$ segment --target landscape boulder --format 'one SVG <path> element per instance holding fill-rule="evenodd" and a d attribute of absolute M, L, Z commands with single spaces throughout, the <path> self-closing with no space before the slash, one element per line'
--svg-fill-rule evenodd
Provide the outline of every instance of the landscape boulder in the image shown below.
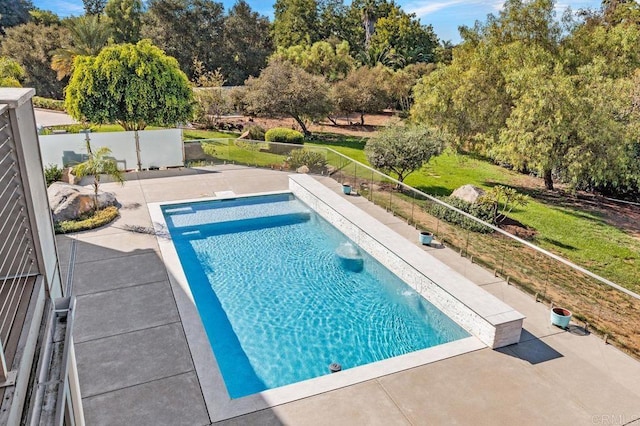
<path fill-rule="evenodd" d="M 308 166 L 304 165 L 303 165 L 299 167 L 298 167 L 296 171 L 298 173 L 302 174 L 306 174 L 310 171 Z"/>
<path fill-rule="evenodd" d="M 462 200 L 472 204 L 477 202 L 479 198 L 486 194 L 484 190 L 476 186 L 470 184 L 466 184 L 454 190 L 451 196 Z"/>
<path fill-rule="evenodd" d="M 61 182 L 54 182 L 47 190 L 50 207 L 52 211 L 54 222 L 73 220 L 94 209 L 94 196 L 93 189 Z M 118 201 L 113 193 L 100 191 L 98 194 L 98 207 L 101 209 L 105 207 L 115 205 Z"/>

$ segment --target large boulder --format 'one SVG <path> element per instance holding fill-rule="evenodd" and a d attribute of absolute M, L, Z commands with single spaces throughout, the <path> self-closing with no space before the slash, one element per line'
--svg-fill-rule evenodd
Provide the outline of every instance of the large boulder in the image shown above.
<path fill-rule="evenodd" d="M 54 182 L 47 190 L 50 207 L 52 211 L 54 221 L 57 222 L 76 219 L 80 216 L 94 209 L 94 196 L 93 189 L 61 182 Z M 98 207 L 102 208 L 113 205 L 117 203 L 116 197 L 113 193 L 100 191 L 98 194 Z"/>
<path fill-rule="evenodd" d="M 484 190 L 476 186 L 470 184 L 466 184 L 454 190 L 451 196 L 465 201 L 472 204 L 477 202 L 479 198 L 486 194 Z"/>

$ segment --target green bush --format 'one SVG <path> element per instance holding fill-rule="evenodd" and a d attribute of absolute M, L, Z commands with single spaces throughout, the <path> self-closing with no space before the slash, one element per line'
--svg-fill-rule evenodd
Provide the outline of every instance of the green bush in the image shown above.
<path fill-rule="evenodd" d="M 322 153 L 315 151 L 311 151 L 303 149 L 295 149 L 290 152 L 290 155 L 287 160 L 290 168 L 294 170 L 304 165 L 305 165 L 312 171 L 319 171 L 323 169 L 327 162 Z"/>
<path fill-rule="evenodd" d="M 84 132 L 88 129 L 91 132 L 95 132 L 96 128 L 91 126 L 87 128 L 87 126 L 83 124 L 72 124 L 68 125 L 57 125 L 45 127 L 40 133 L 42 135 L 49 135 L 53 134 L 57 131 L 64 131 L 67 133 L 71 133 L 75 134 L 79 133 Z"/>
<path fill-rule="evenodd" d="M 276 142 L 296 144 L 303 144 L 304 135 L 296 130 L 285 128 L 273 128 L 268 130 L 265 134 L 265 140 L 269 142 Z"/>
<path fill-rule="evenodd" d="M 62 180 L 62 169 L 55 164 L 50 164 L 45 167 L 44 172 L 47 187 L 51 185 L 54 182 Z"/>
<path fill-rule="evenodd" d="M 61 111 L 66 111 L 64 107 L 64 101 L 47 98 L 40 97 L 35 95 L 32 99 L 34 107 L 52 110 Z"/>
<path fill-rule="evenodd" d="M 258 125 L 251 125 L 246 128 L 246 131 L 248 131 L 248 135 L 250 140 L 254 140 L 261 141 L 265 140 L 265 129 L 262 127 Z"/>
<path fill-rule="evenodd" d="M 114 206 L 110 206 L 100 210 L 89 213 L 80 217 L 78 220 L 68 221 L 63 221 L 54 224 L 55 234 L 63 234 L 82 231 L 97 228 L 105 225 L 111 222 L 119 216 L 118 209 Z"/>
<path fill-rule="evenodd" d="M 436 203 L 432 203 L 426 210 L 433 216 L 452 224 L 460 226 L 460 227 L 474 232 L 489 233 L 493 232 L 492 229 L 464 216 L 457 212 L 446 207 Z M 490 222 L 492 218 L 491 208 L 486 205 L 467 202 L 458 198 L 452 197 L 442 197 L 441 200 L 453 207 L 455 207 L 484 221 Z"/>

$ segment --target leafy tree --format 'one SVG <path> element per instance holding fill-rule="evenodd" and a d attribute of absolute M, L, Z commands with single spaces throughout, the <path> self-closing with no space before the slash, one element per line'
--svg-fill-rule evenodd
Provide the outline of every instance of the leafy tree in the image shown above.
<path fill-rule="evenodd" d="M 331 97 L 335 106 L 335 111 L 349 114 L 355 112 L 359 113 L 361 126 L 365 124 L 364 117 L 366 113 L 376 113 L 381 111 L 389 105 L 390 101 L 390 97 L 388 83 L 391 79 L 392 71 L 382 66 L 378 66 L 373 68 L 365 67 L 361 67 L 350 72 L 345 79 L 337 82 L 331 87 Z"/>
<path fill-rule="evenodd" d="M 431 26 L 422 26 L 414 14 L 408 14 L 395 6 L 388 15 L 377 19 L 375 31 L 370 40 L 369 48 L 375 50 L 388 49 L 390 53 L 402 60 L 396 60 L 396 68 L 401 68 L 412 63 L 423 62 L 433 62 L 435 58 L 435 50 L 438 45 L 438 40 Z"/>
<path fill-rule="evenodd" d="M 85 13 L 88 15 L 98 16 L 102 14 L 104 10 L 107 0 L 82 0 L 84 5 Z"/>
<path fill-rule="evenodd" d="M 282 115 L 292 117 L 298 124 L 306 136 L 310 134 L 305 123 L 305 119 L 315 119 L 326 116 L 332 108 L 328 95 L 328 88 L 322 77 L 312 75 L 288 62 L 273 60 L 262 72 L 258 78 L 249 78 L 246 83 L 247 91 L 244 100 L 250 113 L 273 116 Z"/>
<path fill-rule="evenodd" d="M 267 58 L 273 50 L 269 31 L 270 25 L 267 17 L 263 16 L 251 10 L 250 6 L 243 0 L 238 0 L 231 9 L 224 21 L 224 61 L 222 69 L 227 81 L 231 85 L 241 85 L 250 76 L 257 76 L 262 68 L 266 67 Z"/>
<path fill-rule="evenodd" d="M 99 20 L 98 16 L 94 15 L 87 15 L 76 18 L 72 18 L 65 21 L 65 26 L 69 29 L 71 37 L 70 43 L 60 48 L 53 51 L 53 55 L 51 63 L 51 68 L 56 71 L 58 80 L 61 80 L 71 74 L 75 57 L 81 55 L 90 56 L 94 56 L 98 54 L 104 46 L 106 46 L 111 35 L 111 30 L 107 23 L 103 20 Z"/>
<path fill-rule="evenodd" d="M 24 77 L 25 73 L 21 66 L 15 61 L 9 58 L 4 57 L 0 57 L 0 87 L 21 87 L 20 80 Z"/>
<path fill-rule="evenodd" d="M 336 39 L 341 40 L 345 40 L 345 31 L 347 28 L 345 19 L 348 13 L 348 7 L 345 5 L 343 0 L 320 0 L 318 3 L 318 15 L 319 21 L 318 25 L 319 39 L 322 40 Z"/>
<path fill-rule="evenodd" d="M 73 74 L 66 90 L 65 106 L 70 115 L 79 120 L 86 120 L 99 124 L 116 122 L 128 130 L 142 130 L 148 125 L 169 126 L 185 121 L 191 117 L 193 104 L 193 94 L 186 75 L 180 70 L 176 60 L 166 55 L 162 51 L 147 40 L 143 40 L 135 45 L 125 44 L 106 47 L 96 57 L 78 56 L 75 61 Z"/>
<path fill-rule="evenodd" d="M 435 70 L 435 65 L 431 63 L 430 64 L 422 63 L 411 64 L 404 68 L 394 72 L 389 86 L 389 93 L 391 98 L 402 111 L 409 111 L 413 102 L 413 88 L 421 77 L 427 75 Z"/>
<path fill-rule="evenodd" d="M 378 19 L 389 15 L 395 9 L 400 9 L 393 1 L 381 0 L 353 0 L 351 3 L 350 16 L 355 17 L 360 25 L 361 31 L 358 32 L 363 38 L 358 45 L 364 50 L 368 50 L 370 46 L 370 42 L 375 30 Z"/>
<path fill-rule="evenodd" d="M 41 25 L 31 22 L 26 24 L 7 29 L 7 33 L 2 42 L 1 55 L 14 59 L 25 70 L 24 86 L 35 88 L 38 96 L 61 99 L 65 84 L 56 79 L 56 73 L 50 68 L 52 52 L 68 42 L 69 33 L 66 28 L 55 25 Z"/>
<path fill-rule="evenodd" d="M 30 19 L 29 11 L 34 8 L 31 0 L 14 0 L 6 1 L 0 1 L 0 34 L 4 35 L 7 28 L 27 23 Z"/>
<path fill-rule="evenodd" d="M 311 74 L 322 75 L 330 81 L 334 81 L 344 78 L 355 66 L 355 60 L 350 56 L 348 42 L 344 41 L 334 47 L 329 43 L 325 41 L 319 41 L 310 46 L 308 45 L 298 45 L 287 48 L 280 48 L 272 57 L 281 60 L 287 60 L 300 67 Z"/>
<path fill-rule="evenodd" d="M 470 149 L 511 165 L 522 171 L 534 171 L 543 177 L 547 188 L 552 189 L 557 178 L 575 188 L 612 187 L 628 186 L 635 178 L 634 158 L 633 119 L 629 112 L 630 74 L 638 65 L 637 49 L 638 31 L 634 24 L 625 23 L 612 26 L 603 20 L 588 19 L 582 23 L 570 23 L 571 33 L 562 39 L 559 24 L 554 20 L 553 1 L 537 0 L 525 3 L 515 0 L 509 0 L 498 18 L 490 15 L 486 24 L 477 24 L 474 29 L 462 28 L 464 42 L 455 48 L 451 64 L 440 68 L 421 80 L 414 91 L 416 102 L 412 110 L 413 120 L 442 127 L 454 135 L 459 148 Z"/>
<path fill-rule="evenodd" d="M 202 62 L 206 70 L 213 71 L 223 66 L 223 59 L 220 54 L 223 49 L 224 8 L 222 3 L 209 0 L 149 0 L 147 4 L 147 12 L 143 17 L 142 37 L 151 39 L 153 43 L 161 48 L 169 55 L 177 59 L 181 69 L 185 72 L 190 79 L 194 77 L 193 62 L 196 58 Z"/>
<path fill-rule="evenodd" d="M 43 10 L 35 8 L 35 9 L 28 11 L 31 17 L 31 21 L 36 24 L 49 25 L 47 26 L 54 25 L 60 25 L 61 21 L 58 15 L 48 10 Z"/>
<path fill-rule="evenodd" d="M 196 60 L 194 66 L 196 77 L 194 82 L 197 88 L 194 88 L 195 110 L 195 121 L 199 123 L 204 124 L 208 127 L 213 127 L 223 113 L 229 112 L 229 107 L 230 101 L 223 88 L 225 81 L 219 69 L 214 72 L 204 70 L 202 63 Z M 213 120 L 210 119 L 213 115 Z"/>
<path fill-rule="evenodd" d="M 373 167 L 380 169 L 386 173 L 392 172 L 396 174 L 401 183 L 410 174 L 420 168 L 434 156 L 439 155 L 445 147 L 445 138 L 439 131 L 423 126 L 406 127 L 402 126 L 391 126 L 381 131 L 366 143 L 365 152 L 368 160 Z"/>
<path fill-rule="evenodd" d="M 292 46 L 305 44 L 310 45 L 319 40 L 319 28 L 318 5 L 317 0 L 276 0 L 274 7 L 274 18 L 272 30 L 272 36 L 276 47 L 285 48 Z"/>
<path fill-rule="evenodd" d="M 110 157 L 111 151 L 108 147 L 101 147 L 95 152 L 89 150 L 89 158 L 84 162 L 73 167 L 73 173 L 79 178 L 87 176 L 93 176 L 94 180 L 92 185 L 94 189 L 94 211 L 98 211 L 99 207 L 98 200 L 98 195 L 101 175 L 108 175 L 120 184 L 124 183 L 124 173 L 118 169 L 116 161 Z"/>
<path fill-rule="evenodd" d="M 139 41 L 141 37 L 142 19 L 144 10 L 142 0 L 108 0 L 104 9 L 105 13 L 109 19 L 109 25 L 113 34 L 113 38 L 116 43 L 135 43 Z"/>

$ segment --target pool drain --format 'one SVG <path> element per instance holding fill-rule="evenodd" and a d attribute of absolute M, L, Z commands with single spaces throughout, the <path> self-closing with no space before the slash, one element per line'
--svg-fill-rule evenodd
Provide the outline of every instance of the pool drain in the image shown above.
<path fill-rule="evenodd" d="M 342 368 L 340 364 L 338 363 L 332 363 L 329 365 L 329 369 L 331 373 L 335 373 L 341 371 Z"/>

